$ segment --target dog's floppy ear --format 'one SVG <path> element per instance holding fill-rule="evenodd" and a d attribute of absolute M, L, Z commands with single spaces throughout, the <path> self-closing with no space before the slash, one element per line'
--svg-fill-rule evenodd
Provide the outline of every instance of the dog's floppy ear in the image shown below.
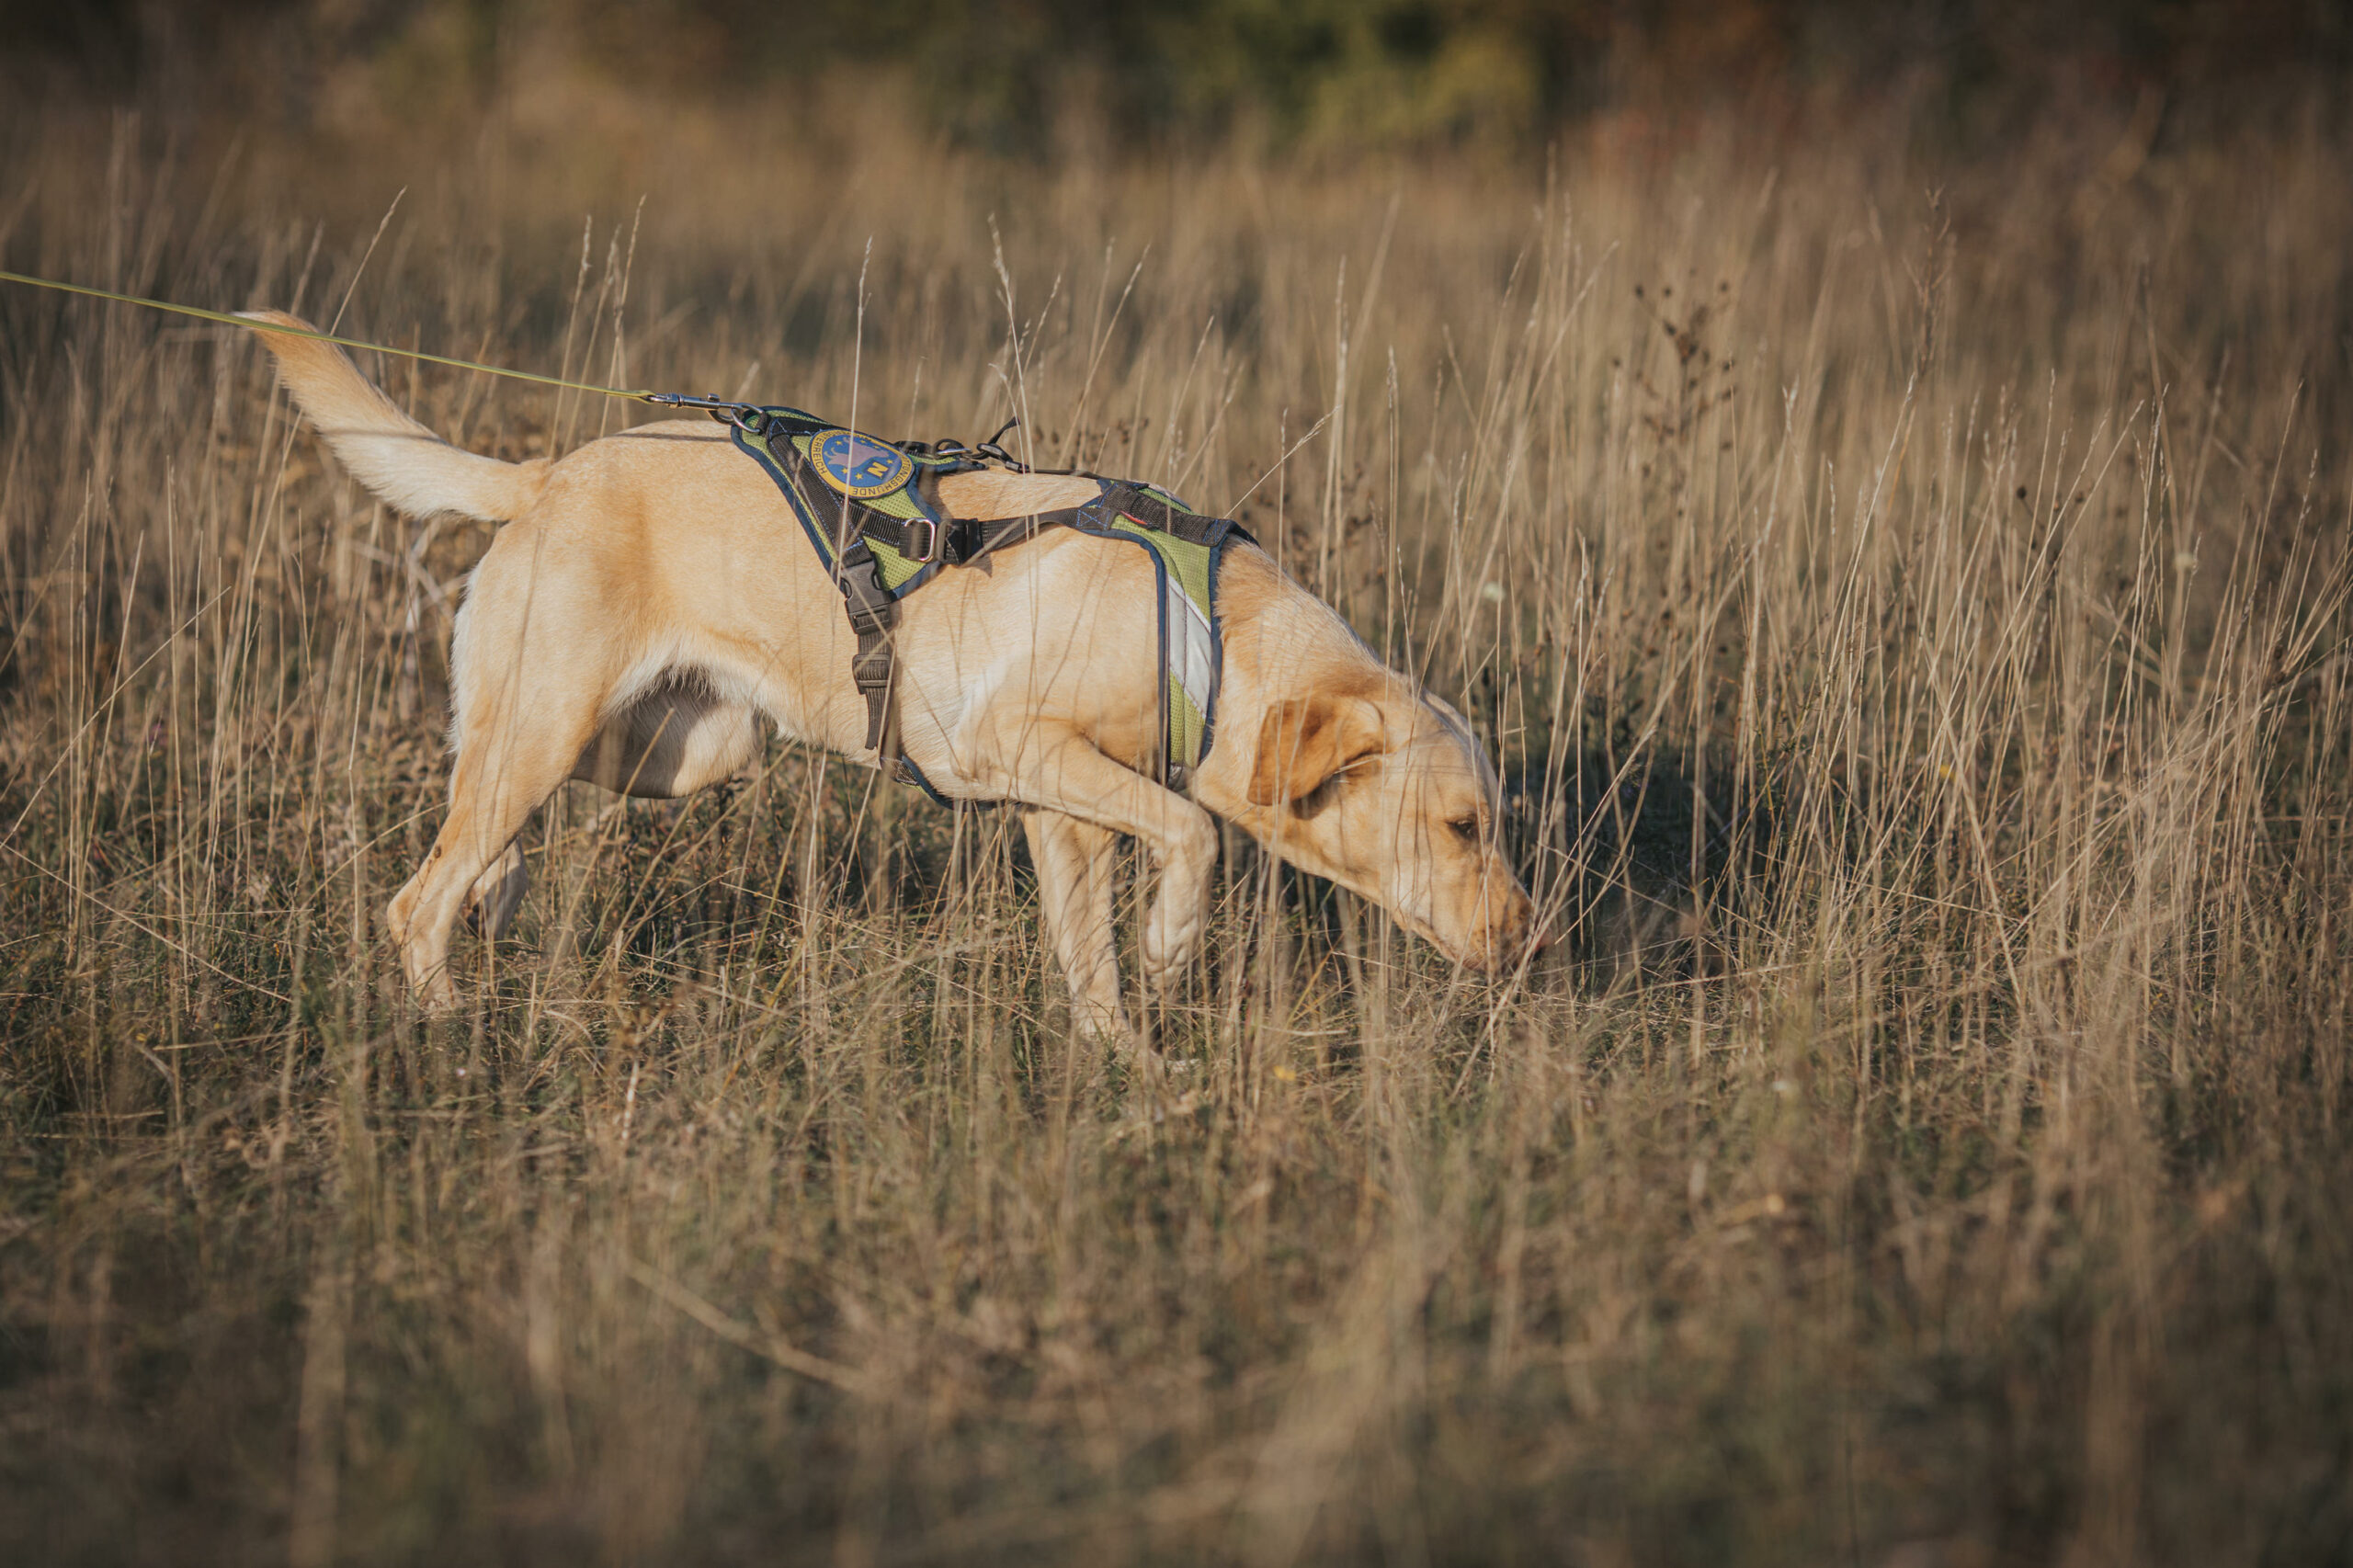
<path fill-rule="evenodd" d="M 1295 801 L 1314 791 L 1336 773 L 1385 749 L 1384 723 L 1379 706 L 1364 697 L 1319 694 L 1279 700 L 1269 709 L 1261 726 L 1248 795 L 1251 803 L 1263 806 Z"/>

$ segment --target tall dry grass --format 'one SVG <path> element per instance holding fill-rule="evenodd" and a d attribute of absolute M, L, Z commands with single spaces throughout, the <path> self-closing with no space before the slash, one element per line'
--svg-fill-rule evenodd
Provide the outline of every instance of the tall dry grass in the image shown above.
<path fill-rule="evenodd" d="M 982 436 L 1016 412 L 1031 452 L 1152 479 L 1239 517 L 1381 649 L 1469 710 L 1504 763 L 1520 862 L 1566 941 L 1510 984 L 1466 981 L 1360 905 L 1229 844 L 1210 957 L 1158 1021 L 1194 1086 L 1170 1100 L 1072 1040 L 1007 816 L 939 812 L 841 763 L 777 746 L 748 785 L 672 806 L 566 790 L 529 838 L 535 889 L 514 939 L 466 954 L 473 1006 L 446 1024 L 413 1013 L 375 925 L 438 820 L 444 647 L 483 526 L 392 517 L 328 466 L 244 340 L 116 307 L 0 297 L 0 1545 L 14 1561 L 910 1561 L 2279 1562 L 2341 1557 L 2353 1539 L 2353 1157 L 2347 1145 L 2348 342 L 2353 147 L 2319 130 L 2150 152 L 2143 131 L 2054 131 L 1998 165 L 1932 167 L 1870 135 L 1761 152 L 1729 124 L 1667 144 L 1620 122 L 1566 142 L 1549 165 L 1001 166 L 877 135 L 728 151 L 715 120 L 550 138 L 529 104 L 438 145 L 173 145 L 133 122 L 10 121 L 0 241 L 8 267 L 215 306 L 286 305 L 361 335 L 549 371 L 802 403 L 889 434 Z M 569 449 L 633 415 L 625 406 L 386 361 L 373 369 L 436 429 L 509 457 Z"/>

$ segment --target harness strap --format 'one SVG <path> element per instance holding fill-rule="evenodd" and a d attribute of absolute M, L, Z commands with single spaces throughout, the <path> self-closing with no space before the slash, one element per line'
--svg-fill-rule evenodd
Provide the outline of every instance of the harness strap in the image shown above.
<path fill-rule="evenodd" d="M 855 539 L 838 558 L 836 575 L 849 624 L 858 640 L 851 665 L 854 682 L 868 704 L 869 724 L 865 745 L 878 752 L 878 760 L 886 769 L 897 753 L 895 714 L 895 665 L 890 637 L 899 619 L 899 606 L 881 580 L 880 564 L 863 537 Z"/>
<path fill-rule="evenodd" d="M 983 542 L 967 560 L 995 549 L 1018 536 L 1024 539 L 1055 527 L 1071 527 L 1086 532 L 1101 533 L 1111 529 L 1116 519 L 1125 517 L 1140 527 L 1196 545 L 1214 547 L 1235 536 L 1250 540 L 1249 532 L 1229 519 L 1209 517 L 1188 512 L 1153 487 L 1085 473 L 1078 476 L 1096 479 L 1103 486 L 1099 495 L 1082 505 L 988 522 Z M 958 565 L 965 561 L 950 557 Z"/>
<path fill-rule="evenodd" d="M 1219 668 L 1213 600 L 1220 546 L 1245 531 L 1231 520 L 1198 516 L 1156 486 L 1086 472 L 1099 493 L 1081 506 L 984 521 L 954 517 L 938 496 L 941 478 L 983 468 L 974 453 L 1011 462 L 991 445 L 884 443 L 835 426 L 801 410 L 730 405 L 718 413 L 740 448 L 758 460 L 783 493 L 843 597 L 845 613 L 856 640 L 851 674 L 869 712 L 865 744 L 881 768 L 940 797 L 900 749 L 893 636 L 900 620 L 898 601 L 947 565 L 964 565 L 1057 526 L 1145 547 L 1155 572 L 1161 718 L 1155 772 L 1163 785 L 1176 790 L 1208 748 Z"/>
<path fill-rule="evenodd" d="M 1146 549 L 1157 585 L 1154 608 L 1159 682 L 1154 773 L 1163 787 L 1181 790 L 1211 744 L 1220 667 L 1219 635 L 1213 608 L 1221 548 L 1235 537 L 1255 542 L 1248 531 L 1231 519 L 1198 516 L 1155 486 L 1086 473 L 1103 486 L 1097 496 L 1085 504 L 991 524 L 985 548 L 1058 526 L 1097 537 L 1123 540 Z M 1168 541 L 1195 547 L 1193 553 L 1172 549 Z"/>

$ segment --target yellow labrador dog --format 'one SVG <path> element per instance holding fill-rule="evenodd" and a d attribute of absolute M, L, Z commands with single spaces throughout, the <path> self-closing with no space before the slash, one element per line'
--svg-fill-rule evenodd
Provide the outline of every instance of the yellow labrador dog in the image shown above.
<path fill-rule="evenodd" d="M 1370 898 L 1467 968 L 1488 972 L 1511 962 L 1530 939 L 1531 902 L 1495 846 L 1496 778 L 1460 716 L 1382 665 L 1343 620 L 1250 543 L 1231 543 L 1220 574 L 1222 662 L 1218 735 L 1186 799 L 1145 776 L 1160 742 L 1162 679 L 1154 639 L 1133 634 L 1159 591 L 1145 551 L 1060 528 L 943 574 L 904 600 L 896 633 L 903 748 L 941 793 L 1018 804 L 1078 1027 L 1097 1038 L 1131 1039 L 1115 956 L 1112 894 L 1116 836 L 1142 839 L 1162 873 L 1142 938 L 1145 979 L 1163 984 L 1188 963 L 1203 937 L 1217 836 L 1210 812 L 1237 824 L 1280 858 Z M 494 936 L 509 922 L 525 887 L 517 835 L 531 812 L 571 777 L 647 796 L 681 797 L 745 771 L 761 751 L 763 717 L 790 739 L 867 758 L 868 706 L 850 676 L 854 639 L 831 578 L 769 477 L 709 421 L 649 423 L 551 460 L 512 464 L 453 448 L 400 412 L 332 345 L 268 329 L 304 323 L 268 312 L 252 318 L 292 397 L 359 483 L 404 514 L 450 512 L 506 524 L 471 576 L 451 649 L 454 761 L 449 812 L 426 858 L 386 910 L 411 983 L 430 1007 L 457 1001 L 447 961 L 453 926 L 471 904 Z M 957 517 L 1017 517 L 1093 500 L 1100 486 L 1089 479 L 991 470 L 943 477 L 939 499 Z"/>

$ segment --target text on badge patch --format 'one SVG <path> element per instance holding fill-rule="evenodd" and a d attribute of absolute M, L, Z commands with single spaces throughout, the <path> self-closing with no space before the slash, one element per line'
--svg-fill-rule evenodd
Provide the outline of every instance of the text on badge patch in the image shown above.
<path fill-rule="evenodd" d="M 814 442 L 812 453 L 820 472 L 828 484 L 854 499 L 868 499 L 889 493 L 903 484 L 913 469 L 910 458 L 897 448 L 851 431 L 838 429 L 824 433 Z"/>

